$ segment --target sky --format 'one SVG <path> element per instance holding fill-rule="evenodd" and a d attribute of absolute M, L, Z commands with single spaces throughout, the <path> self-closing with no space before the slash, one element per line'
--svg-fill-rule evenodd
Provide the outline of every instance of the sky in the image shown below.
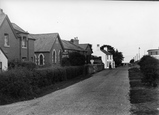
<path fill-rule="evenodd" d="M 26 31 L 33 34 L 50 33 L 59 33 L 61 38 L 61 39 L 68 40 L 78 37 L 80 43 L 89 43 L 93 45 L 93 50 L 97 49 L 96 48 L 97 44 L 104 45 L 110 45 L 119 51 L 123 53 L 124 58 L 124 62 L 129 62 L 133 58 L 140 54 L 140 58 L 145 54 L 147 54 L 147 50 L 152 49 L 159 49 L 159 2 L 143 1 L 115 1 L 93 0 L 0 0 L 0 8 L 4 10 L 2 11 L 9 16 L 10 21 L 15 23 L 19 26 Z"/>

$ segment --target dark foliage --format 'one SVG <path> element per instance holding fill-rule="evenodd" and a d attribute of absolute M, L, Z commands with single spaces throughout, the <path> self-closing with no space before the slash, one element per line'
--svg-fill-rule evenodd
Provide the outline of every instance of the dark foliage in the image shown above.
<path fill-rule="evenodd" d="M 50 68 L 43 68 L 36 70 L 30 70 L 26 68 L 17 68 L 9 70 L 10 71 L 0 73 L 0 104 L 5 104 L 15 102 L 21 100 L 31 99 L 32 98 L 39 94 L 40 94 L 41 90 L 54 84 L 59 82 L 64 81 L 71 79 L 73 79 L 81 75 L 86 75 L 87 73 L 87 66 L 73 66 L 68 67 Z"/>
<path fill-rule="evenodd" d="M 11 60 L 13 61 L 9 61 L 8 66 L 9 71 L 11 69 L 22 67 L 26 68 L 30 70 L 32 70 L 36 68 L 36 64 L 32 62 L 28 61 L 23 62 L 18 60 Z"/>
<path fill-rule="evenodd" d="M 69 61 L 71 65 L 72 66 L 81 66 L 85 64 L 85 56 L 77 52 L 73 52 L 69 54 Z"/>
<path fill-rule="evenodd" d="M 62 57 L 61 66 L 70 66 L 71 65 L 68 57 L 64 57 L 63 59 Z"/>
<path fill-rule="evenodd" d="M 144 56 L 143 56 L 138 64 L 140 65 L 140 69 L 144 76 L 143 75 L 142 81 L 145 83 L 153 86 L 156 85 L 156 81 L 158 78 L 158 67 L 159 61 L 156 59 L 148 55 Z"/>
<path fill-rule="evenodd" d="M 132 64 L 135 62 L 134 59 L 131 59 L 130 62 Z"/>

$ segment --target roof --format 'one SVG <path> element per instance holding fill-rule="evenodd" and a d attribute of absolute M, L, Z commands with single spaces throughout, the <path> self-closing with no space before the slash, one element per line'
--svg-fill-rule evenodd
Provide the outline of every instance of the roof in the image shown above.
<path fill-rule="evenodd" d="M 8 57 L 2 49 L 0 46 L 0 49 L 3 53 L 8 60 Z"/>
<path fill-rule="evenodd" d="M 107 55 L 113 55 L 111 53 L 105 50 L 100 50 Z"/>
<path fill-rule="evenodd" d="M 159 49 L 150 49 L 147 51 L 159 51 Z"/>
<path fill-rule="evenodd" d="M 4 10 L 0 9 L 0 28 L 4 22 L 4 20 L 7 20 L 12 31 L 16 38 L 18 38 L 18 36 L 15 32 L 13 27 L 8 17 L 3 11 Z"/>
<path fill-rule="evenodd" d="M 49 52 L 51 49 L 56 39 L 57 37 L 58 39 L 59 34 L 57 33 L 50 33 L 46 34 L 29 34 L 35 39 L 36 39 L 34 44 L 34 48 L 35 52 Z"/>
<path fill-rule="evenodd" d="M 85 50 L 86 50 L 86 49 L 89 44 L 79 44 L 79 46 Z"/>
<path fill-rule="evenodd" d="M 12 23 L 13 28 L 18 31 L 23 33 L 27 33 L 28 35 L 28 32 L 24 31 L 24 30 L 14 23 Z"/>
<path fill-rule="evenodd" d="M 74 44 L 70 41 L 64 40 L 62 40 L 62 43 L 64 47 L 64 49 L 71 50 L 82 51 L 86 51 L 84 49 Z"/>
<path fill-rule="evenodd" d="M 7 15 L 5 14 L 1 11 L 0 12 L 0 26 L 1 26 L 3 22 Z M 0 10 L 1 10 L 1 9 L 0 8 Z"/>

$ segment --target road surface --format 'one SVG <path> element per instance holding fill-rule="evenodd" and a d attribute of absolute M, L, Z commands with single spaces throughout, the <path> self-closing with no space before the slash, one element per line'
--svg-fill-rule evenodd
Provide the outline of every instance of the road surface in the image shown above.
<path fill-rule="evenodd" d="M 129 91 L 128 68 L 124 67 L 120 68 L 118 68 L 110 70 L 105 70 L 95 74 L 90 78 L 75 84 L 71 86 L 61 90 L 52 93 L 43 97 L 29 101 L 21 102 L 14 104 L 4 106 L 0 106 L 0 115 L 130 115 L 130 104 L 128 92 L 130 92 Z"/>

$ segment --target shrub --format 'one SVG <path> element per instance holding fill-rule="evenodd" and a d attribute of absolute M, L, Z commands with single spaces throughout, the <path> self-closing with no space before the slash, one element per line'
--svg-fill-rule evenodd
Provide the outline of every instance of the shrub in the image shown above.
<path fill-rule="evenodd" d="M 71 65 L 68 57 L 64 57 L 63 59 L 62 57 L 61 66 L 70 66 Z"/>
<path fill-rule="evenodd" d="M 77 52 L 73 52 L 69 54 L 69 61 L 72 66 L 81 66 L 85 64 L 85 56 Z"/>
<path fill-rule="evenodd" d="M 29 99 L 39 94 L 42 90 L 42 88 L 47 87 L 56 83 L 59 82 L 67 80 L 72 79 L 80 75 L 83 75 L 86 68 L 87 67 L 81 66 L 70 66 L 68 67 L 47 68 L 43 68 L 34 70 L 30 70 L 26 68 L 20 67 L 14 69 L 8 70 L 10 71 L 0 73 L 0 104 L 4 104 L 8 103 L 13 102 L 16 100 L 20 100 Z"/>
<path fill-rule="evenodd" d="M 22 68 L 20 67 L 26 68 L 30 70 L 32 70 L 36 68 L 36 64 L 32 62 L 28 61 L 22 62 L 18 60 L 11 60 L 13 61 L 9 61 L 8 66 L 9 71 L 11 69 L 20 68 L 18 67 Z"/>
<path fill-rule="evenodd" d="M 158 77 L 158 67 L 159 61 L 156 59 L 152 57 L 147 55 L 148 56 L 143 56 L 138 64 L 140 65 L 140 69 L 143 74 L 142 82 L 146 83 L 150 85 L 154 85 L 157 83 L 155 83 Z"/>

